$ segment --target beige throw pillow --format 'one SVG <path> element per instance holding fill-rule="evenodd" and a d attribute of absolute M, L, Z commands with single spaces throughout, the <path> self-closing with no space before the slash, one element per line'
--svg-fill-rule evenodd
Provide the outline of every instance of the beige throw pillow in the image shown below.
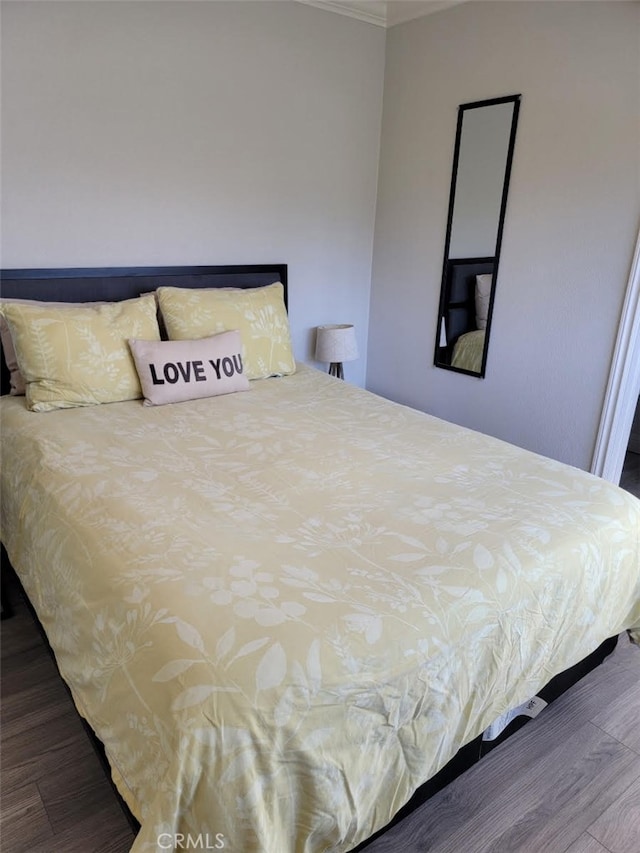
<path fill-rule="evenodd" d="M 233 330 L 210 337 L 192 341 L 162 341 L 130 340 L 129 344 L 134 358 L 146 405 L 161 405 L 249 390 L 250 384 L 244 373 L 241 351 L 241 340 L 239 331 Z"/>
<path fill-rule="evenodd" d="M 476 326 L 479 330 L 486 329 L 488 318 L 488 314 L 492 288 L 493 274 L 482 274 L 476 276 L 475 298 Z"/>

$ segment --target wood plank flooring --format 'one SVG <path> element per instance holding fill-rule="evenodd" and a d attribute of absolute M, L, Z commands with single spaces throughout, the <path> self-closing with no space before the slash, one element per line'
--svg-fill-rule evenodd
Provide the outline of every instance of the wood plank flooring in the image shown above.
<path fill-rule="evenodd" d="M 369 847 L 368 853 L 567 853 L 640 853 L 640 651 L 622 637 L 613 656 L 486 758 Z M 29 613 L 14 591 L 15 616 L 1 623 L 2 689 L 0 704 L 2 764 L 0 833 L 3 853 L 126 853 L 133 842 L 133 835 Z"/>
<path fill-rule="evenodd" d="M 16 615 L 1 623 L 0 757 L 2 761 L 0 772 L 0 842 L 2 853 L 124 853 L 130 849 L 134 836 L 109 783 L 53 662 L 25 605 L 14 590 L 9 589 Z"/>

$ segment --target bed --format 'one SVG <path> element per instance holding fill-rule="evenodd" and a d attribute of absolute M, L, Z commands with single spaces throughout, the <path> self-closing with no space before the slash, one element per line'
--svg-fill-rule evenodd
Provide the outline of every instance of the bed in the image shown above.
<path fill-rule="evenodd" d="M 148 407 L 139 399 L 38 412 L 27 411 L 24 396 L 2 396 L 2 542 L 47 635 L 77 708 L 103 743 L 117 790 L 141 825 L 133 851 L 175 850 L 187 835 L 245 853 L 344 853 L 364 845 L 502 717 L 571 672 L 600 661 L 622 632 L 640 643 L 640 501 L 589 474 L 374 396 L 299 363 L 287 374 L 252 380 L 248 391 Z M 56 301 L 125 300 L 170 281 L 172 289 L 264 288 L 286 279 L 286 268 L 205 269 L 46 272 L 3 272 L 3 296 Z"/>
<path fill-rule="evenodd" d="M 483 357 L 485 345 L 486 329 L 477 329 L 463 334 L 455 341 L 451 362 L 451 366 L 468 372 L 477 373 L 481 371 Z"/>
<path fill-rule="evenodd" d="M 443 336 L 438 349 L 436 363 L 444 363 L 461 372 L 484 376 L 485 348 L 490 320 L 495 264 L 495 257 L 479 258 L 459 258 L 447 260 L 445 283 L 443 290 L 440 313 Z"/>

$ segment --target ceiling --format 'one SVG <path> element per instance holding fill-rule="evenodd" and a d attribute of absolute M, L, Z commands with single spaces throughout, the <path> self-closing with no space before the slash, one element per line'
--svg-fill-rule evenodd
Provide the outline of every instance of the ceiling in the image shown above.
<path fill-rule="evenodd" d="M 351 17 L 357 18 L 382 27 L 389 27 L 399 23 L 423 16 L 460 3 L 465 0 L 385 0 L 340 0 L 298 0 L 301 2 Z"/>

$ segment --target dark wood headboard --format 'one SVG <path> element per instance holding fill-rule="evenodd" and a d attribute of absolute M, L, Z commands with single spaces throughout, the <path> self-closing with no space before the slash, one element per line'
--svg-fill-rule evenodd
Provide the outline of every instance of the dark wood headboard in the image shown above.
<path fill-rule="evenodd" d="M 279 281 L 283 284 L 285 304 L 287 306 L 287 264 L 270 264 L 265 265 L 231 266 L 190 266 L 99 268 L 9 269 L 0 270 L 0 298 L 16 298 L 55 302 L 70 302 L 117 301 L 133 298 L 162 286 L 193 288 L 219 288 L 223 287 L 250 288 L 265 286 Z M 0 369 L 2 395 L 9 392 L 9 375 L 3 352 Z"/>

